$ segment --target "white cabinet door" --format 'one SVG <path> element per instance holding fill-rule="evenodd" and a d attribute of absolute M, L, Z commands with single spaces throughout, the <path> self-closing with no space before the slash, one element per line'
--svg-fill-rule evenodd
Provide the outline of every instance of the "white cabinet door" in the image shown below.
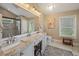
<path fill-rule="evenodd" d="M 52 37 L 50 36 L 46 36 L 46 39 L 47 45 L 51 45 L 53 41 Z"/>
<path fill-rule="evenodd" d="M 23 55 L 26 56 L 33 56 L 34 54 L 34 47 L 32 43 L 31 45 L 30 45 L 23 50 Z"/>
<path fill-rule="evenodd" d="M 46 49 L 47 43 L 47 37 L 45 35 L 44 39 L 45 47 Z"/>
<path fill-rule="evenodd" d="M 45 36 L 42 38 L 42 51 L 43 53 L 47 45 L 47 40 Z"/>

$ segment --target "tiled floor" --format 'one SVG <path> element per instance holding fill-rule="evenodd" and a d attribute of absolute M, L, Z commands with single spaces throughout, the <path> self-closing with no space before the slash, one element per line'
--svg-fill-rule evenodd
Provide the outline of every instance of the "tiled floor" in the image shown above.
<path fill-rule="evenodd" d="M 70 51 L 69 51 L 59 48 L 51 46 L 48 45 L 45 50 L 43 54 L 43 56 L 73 56 L 73 53 Z"/>
<path fill-rule="evenodd" d="M 62 44 L 54 41 L 55 42 L 53 42 L 48 45 L 52 46 L 63 49 L 69 51 L 71 51 L 72 52 L 74 56 L 79 56 L 79 53 L 76 48 L 75 50 L 74 47 L 67 45 Z"/>

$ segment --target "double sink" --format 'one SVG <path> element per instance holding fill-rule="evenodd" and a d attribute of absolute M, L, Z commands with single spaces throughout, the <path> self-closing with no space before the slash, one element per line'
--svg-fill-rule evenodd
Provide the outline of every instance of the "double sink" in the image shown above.
<path fill-rule="evenodd" d="M 6 54 L 10 52 L 9 50 L 13 50 L 11 49 L 17 50 L 19 44 L 20 46 L 23 42 L 22 48 L 24 44 L 24 47 L 27 46 L 34 41 L 36 41 L 38 37 L 42 36 L 38 34 L 40 33 L 32 35 L 24 36 L 23 38 L 17 39 L 16 37 L 12 37 L 1 40 L 0 43 L 1 44 L 0 47 L 0 52 L 1 50 Z M 12 53 L 12 52 L 11 51 L 11 53 Z"/>
<path fill-rule="evenodd" d="M 10 45 L 12 44 L 16 44 L 14 43 L 18 42 L 15 37 L 8 37 L 10 38 L 5 38 L 1 40 L 0 41 L 0 49 Z"/>

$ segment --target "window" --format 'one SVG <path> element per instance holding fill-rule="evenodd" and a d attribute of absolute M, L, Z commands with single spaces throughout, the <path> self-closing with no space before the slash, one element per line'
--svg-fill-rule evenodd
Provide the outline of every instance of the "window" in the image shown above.
<path fill-rule="evenodd" d="M 35 27 L 34 22 L 33 20 L 29 20 L 29 26 L 28 24 L 29 30 L 28 28 L 29 33 L 34 32 L 35 31 Z"/>
<path fill-rule="evenodd" d="M 74 16 L 62 16 L 64 17 L 60 17 L 59 22 L 59 35 L 65 37 L 76 37 L 76 17 Z"/>

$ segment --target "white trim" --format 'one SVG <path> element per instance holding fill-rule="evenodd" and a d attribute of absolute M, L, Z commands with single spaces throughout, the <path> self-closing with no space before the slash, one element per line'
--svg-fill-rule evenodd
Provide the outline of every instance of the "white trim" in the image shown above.
<path fill-rule="evenodd" d="M 76 38 L 77 34 L 77 19 L 76 15 L 74 15 L 75 19 L 75 36 L 74 34 L 76 40 L 77 36 Z"/>
<path fill-rule="evenodd" d="M 77 27 L 76 19 L 76 15 L 71 15 L 67 16 L 63 16 L 59 17 L 59 36 L 70 37 L 72 37 L 76 39 L 76 35 L 77 33 L 76 30 L 77 32 L 77 28 L 76 25 Z M 74 32 L 73 36 L 62 35 L 61 32 L 61 20 L 60 22 L 61 18 L 66 18 L 67 17 L 73 17 L 75 21 L 74 24 Z"/>

